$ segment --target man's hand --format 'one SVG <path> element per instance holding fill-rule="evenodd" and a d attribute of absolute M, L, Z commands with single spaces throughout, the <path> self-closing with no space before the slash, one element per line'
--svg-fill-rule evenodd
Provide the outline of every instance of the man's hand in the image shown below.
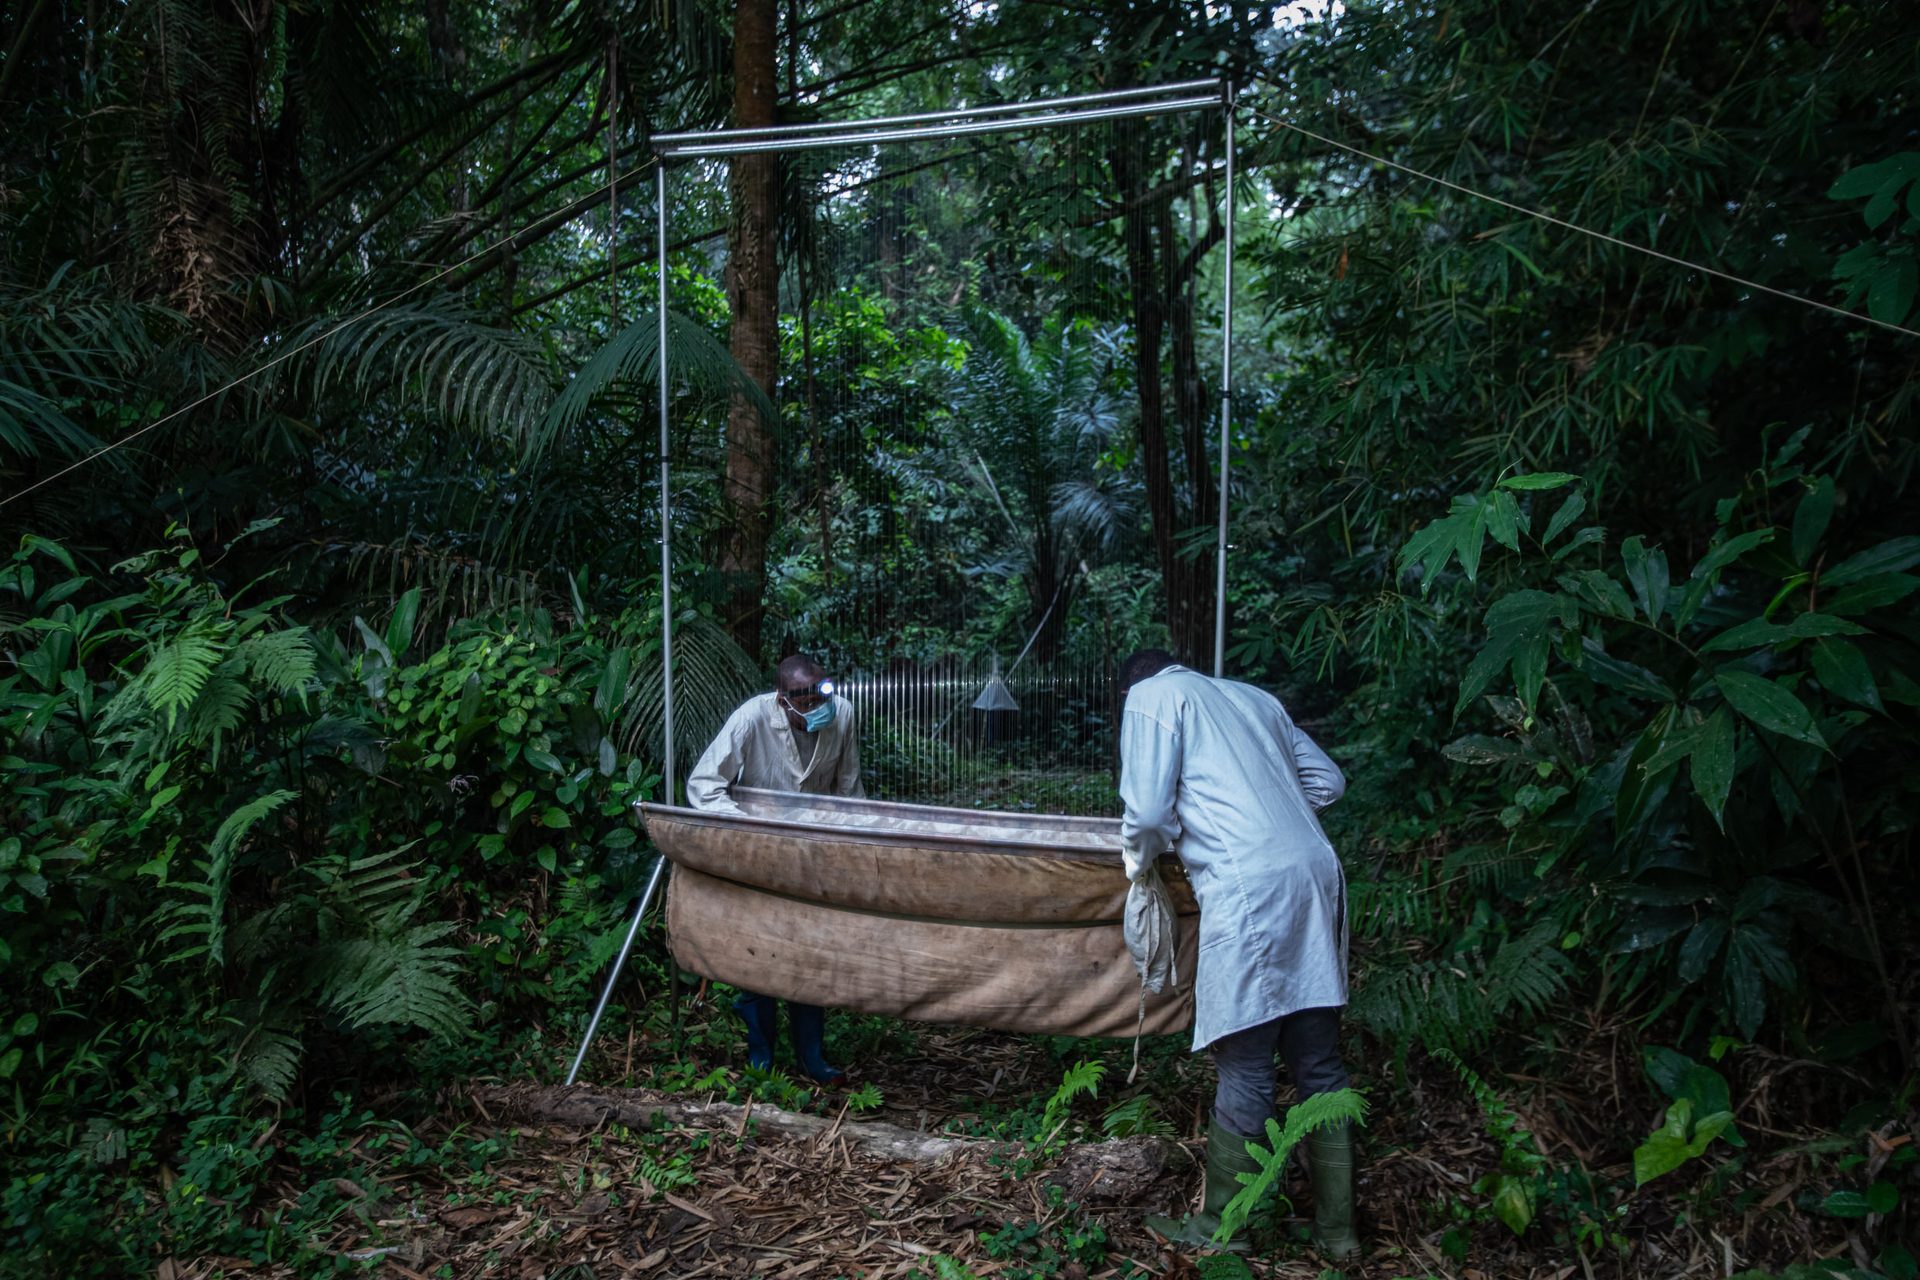
<path fill-rule="evenodd" d="M 1131 882 L 1140 880 L 1165 850 L 1164 844 L 1148 833 L 1143 833 L 1140 837 L 1126 842 L 1123 847 L 1123 864 L 1127 879 Z"/>

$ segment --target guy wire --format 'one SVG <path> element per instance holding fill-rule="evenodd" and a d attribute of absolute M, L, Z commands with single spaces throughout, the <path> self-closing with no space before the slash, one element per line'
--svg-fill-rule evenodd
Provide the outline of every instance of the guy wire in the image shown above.
<path fill-rule="evenodd" d="M 1288 121 L 1256 107 L 1246 106 L 1247 110 L 1273 124 L 1342 151 L 1509 210 L 1638 253 L 1860 323 L 1876 326 L 1909 337 L 1920 338 L 1920 331 L 1800 295 L 1605 233 L 1443 178 L 1350 145 Z"/>

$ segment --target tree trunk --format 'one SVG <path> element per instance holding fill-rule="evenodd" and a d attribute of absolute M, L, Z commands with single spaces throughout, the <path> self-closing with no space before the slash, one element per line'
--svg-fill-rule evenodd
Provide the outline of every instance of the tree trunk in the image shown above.
<path fill-rule="evenodd" d="M 1175 231 L 1171 195 L 1159 207 L 1161 263 L 1165 275 L 1164 306 L 1168 322 L 1175 406 L 1189 488 L 1188 527 L 1213 528 L 1218 512 L 1217 478 L 1213 475 L 1213 430 L 1217 425 L 1196 354 L 1195 301 L 1192 282 L 1200 251 L 1182 259 Z M 1201 670 L 1211 670 L 1215 587 L 1213 557 L 1202 555 L 1182 560 L 1184 617 L 1170 622 L 1180 654 Z"/>
<path fill-rule="evenodd" d="M 765 1104 L 706 1101 L 647 1089 L 514 1085 L 476 1087 L 470 1095 L 484 1115 L 597 1129 L 611 1121 L 640 1130 L 663 1122 L 685 1128 L 705 1128 L 743 1136 L 750 1120 L 759 1138 L 823 1144 L 844 1140 L 849 1147 L 876 1158 L 899 1163 L 934 1163 L 960 1157 L 1022 1154 L 1019 1145 L 932 1134 L 875 1121 L 829 1118 L 792 1113 Z M 1156 1186 L 1162 1175 L 1186 1162 L 1179 1146 L 1167 1138 L 1143 1136 L 1067 1145 L 1046 1181 L 1062 1187 L 1072 1199 L 1134 1204 Z"/>
<path fill-rule="evenodd" d="M 732 206 L 727 277 L 731 322 L 731 351 L 740 368 L 772 398 L 778 352 L 777 319 L 776 158 L 771 152 L 734 157 L 730 170 Z M 771 426 L 749 400 L 736 394 L 728 410 L 726 474 L 722 493 L 729 522 L 719 562 L 727 595 L 726 620 L 729 631 L 748 653 L 760 658 L 766 550 L 770 534 L 775 473 L 774 442 Z M 761 128 L 775 123 L 776 15 L 774 0 L 738 0 L 734 35 L 735 125 Z"/>
<path fill-rule="evenodd" d="M 1169 308 L 1183 305 L 1183 290 L 1168 287 L 1177 250 L 1170 216 L 1165 210 L 1170 194 L 1147 195 L 1153 180 L 1144 163 L 1141 140 L 1135 138 L 1115 150 L 1114 166 L 1125 208 L 1124 232 L 1135 336 L 1135 375 L 1140 406 L 1139 441 L 1153 539 L 1166 601 L 1166 617 L 1172 649 L 1183 661 L 1200 665 L 1212 649 L 1210 578 L 1201 559 L 1182 560 L 1177 554 L 1176 537 L 1188 524 L 1190 513 L 1177 501 L 1161 365 Z M 1209 483 L 1206 469 L 1194 470 L 1192 339 L 1190 312 L 1175 319 L 1176 372 L 1186 374 L 1176 392 L 1176 415 L 1190 487 L 1197 496 Z"/>

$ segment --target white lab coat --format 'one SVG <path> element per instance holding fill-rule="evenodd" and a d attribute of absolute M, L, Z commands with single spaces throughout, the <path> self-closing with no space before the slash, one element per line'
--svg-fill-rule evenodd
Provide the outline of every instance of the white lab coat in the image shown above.
<path fill-rule="evenodd" d="M 770 692 L 753 697 L 738 707 L 698 761 L 687 781 L 687 801 L 695 809 L 733 813 L 741 812 L 728 793 L 734 785 L 783 791 L 856 797 L 865 796 L 860 777 L 857 731 L 852 703 L 834 694 L 835 721 L 811 736 L 817 739 L 811 759 L 805 761 L 778 695 Z"/>
<path fill-rule="evenodd" d="M 1344 873 L 1314 812 L 1341 797 L 1345 783 L 1339 768 L 1289 717 L 1277 698 L 1251 685 L 1206 677 L 1176 664 L 1134 686 L 1128 693 L 1121 728 L 1123 831 L 1130 873 L 1173 847 L 1185 867 L 1201 910 L 1193 1046 L 1196 1051 L 1227 1035 L 1306 1008 L 1343 1006 L 1347 1000 L 1347 939 Z"/>

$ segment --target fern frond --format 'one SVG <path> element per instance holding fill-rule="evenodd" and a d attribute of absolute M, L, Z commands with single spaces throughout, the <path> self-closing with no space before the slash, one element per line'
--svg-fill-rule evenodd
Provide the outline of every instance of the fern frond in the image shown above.
<path fill-rule="evenodd" d="M 1441 880 L 1463 879 L 1476 895 L 1490 895 L 1508 891 L 1531 880 L 1533 867 L 1539 862 L 1539 851 L 1516 847 L 1513 843 L 1467 844 L 1449 853 L 1443 862 L 1440 871 Z"/>
<path fill-rule="evenodd" d="M 1162 1116 L 1152 1096 L 1143 1093 L 1117 1103 L 1108 1109 L 1102 1119 L 1102 1128 L 1109 1137 L 1123 1137 L 1141 1135 L 1171 1135 L 1172 1127 Z"/>
<path fill-rule="evenodd" d="M 316 674 L 315 655 L 307 628 L 302 625 L 252 635 L 239 646 L 239 652 L 251 677 L 279 694 L 303 693 L 305 686 Z"/>
<path fill-rule="evenodd" d="M 303 1051 L 303 1044 L 297 1036 L 285 1032 L 257 1027 L 242 1045 L 234 1063 L 237 1073 L 255 1085 L 269 1102 L 283 1102 L 291 1091 Z"/>
<path fill-rule="evenodd" d="M 1259 1166 L 1258 1172 L 1238 1174 L 1242 1187 L 1221 1211 L 1219 1228 L 1212 1239 L 1223 1246 L 1244 1226 L 1252 1212 L 1283 1177 L 1287 1159 L 1295 1146 L 1313 1132 L 1348 1123 L 1365 1124 L 1367 1112 L 1366 1096 L 1350 1088 L 1318 1093 L 1287 1109 L 1284 1127 L 1270 1116 L 1266 1123 L 1268 1146 L 1249 1141 L 1245 1148 Z"/>
<path fill-rule="evenodd" d="M 215 964 L 224 963 L 225 927 L 224 917 L 234 859 L 241 841 L 259 820 L 297 796 L 294 790 L 280 789 L 254 799 L 233 812 L 221 823 L 208 847 L 208 859 L 205 865 L 205 896 L 206 950 Z"/>
<path fill-rule="evenodd" d="M 397 861 L 415 842 L 410 841 L 393 849 L 353 861 L 333 871 L 316 872 L 326 877 L 328 904 L 343 923 L 362 933 L 389 933 L 410 918 L 424 899 L 426 885 L 414 874 L 418 863 Z"/>
<path fill-rule="evenodd" d="M 154 650 L 140 677 L 148 705 L 156 714 L 164 715 L 169 731 L 175 726 L 179 713 L 194 702 L 207 680 L 226 656 L 226 647 L 222 638 L 196 625 L 188 628 L 168 642 Z"/>
<path fill-rule="evenodd" d="M 440 420 L 452 426 L 522 437 L 543 417 L 551 395 L 551 383 L 539 350 L 529 338 L 487 324 L 453 304 L 435 302 L 390 307 L 341 323 L 331 317 L 320 317 L 285 338 L 288 349 L 325 333 L 323 340 L 291 359 L 285 367 L 296 391 L 320 398 L 338 390 L 364 400 L 385 393 L 430 408 Z"/>
<path fill-rule="evenodd" d="M 183 878 L 174 888 L 193 896 L 185 902 L 170 902 L 159 908 L 150 922 L 157 931 L 156 943 L 186 936 L 200 936 L 203 941 L 164 958 L 170 964 L 206 955 L 214 963 L 227 963 L 227 896 L 232 880 L 234 855 L 256 822 L 301 793 L 281 790 L 254 797 L 228 815 L 207 844 L 207 855 L 193 865 L 200 874 L 198 881 Z"/>
<path fill-rule="evenodd" d="M 1561 932 L 1556 922 L 1550 919 L 1538 923 L 1526 933 L 1507 941 L 1493 956 L 1486 969 L 1486 989 L 1497 1018 L 1517 1010 L 1533 1017 L 1541 1016 L 1565 990 L 1573 975 L 1573 965 L 1559 944 Z"/>
<path fill-rule="evenodd" d="M 540 600 L 542 585 L 535 572 L 491 565 L 470 554 L 441 549 L 419 540 L 393 543 L 360 542 L 333 546 L 347 555 L 346 576 L 357 580 L 372 594 L 392 600 L 414 586 L 423 592 L 416 627 L 431 628 L 484 611 L 522 611 L 534 608 Z"/>
<path fill-rule="evenodd" d="M 1429 960 L 1419 960 L 1387 970 L 1371 972 L 1358 986 L 1348 1007 L 1348 1016 L 1393 1050 L 1401 1061 L 1414 1043 L 1444 1047 L 1473 1043 L 1493 1031 L 1493 1018 L 1476 979 L 1466 971 Z"/>
<path fill-rule="evenodd" d="M 190 742 L 210 744 L 210 764 L 217 769 L 222 738 L 240 725 L 254 698 L 247 686 L 234 675 L 228 674 L 237 664 L 223 663 L 220 669 L 208 679 L 193 702 L 184 723 L 185 736 Z"/>
<path fill-rule="evenodd" d="M 1041 1142 L 1051 1142 L 1058 1130 L 1066 1121 L 1068 1109 L 1073 1099 L 1083 1093 L 1096 1097 L 1099 1085 L 1105 1074 L 1105 1065 L 1097 1060 L 1089 1059 L 1080 1062 L 1064 1071 L 1060 1085 L 1046 1103 L 1040 1127 Z"/>
<path fill-rule="evenodd" d="M 359 938 L 322 948 L 317 960 L 322 1002 L 336 1011 L 353 1027 L 387 1024 L 413 1027 L 450 1037 L 464 1035 L 470 1025 L 471 1003 L 457 987 L 459 948 L 434 944 L 458 927 L 451 921 L 414 926 L 390 935 Z"/>

